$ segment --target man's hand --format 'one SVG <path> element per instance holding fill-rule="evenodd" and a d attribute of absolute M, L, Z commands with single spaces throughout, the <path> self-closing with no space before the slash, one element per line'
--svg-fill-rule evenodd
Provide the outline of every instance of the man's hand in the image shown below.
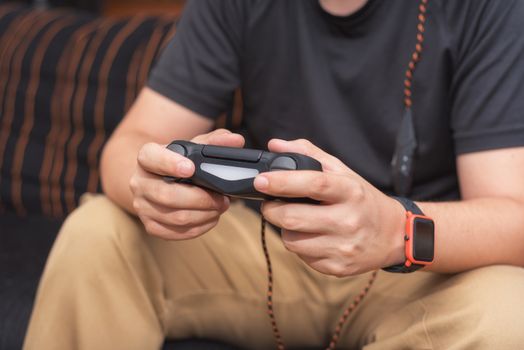
<path fill-rule="evenodd" d="M 306 140 L 286 141 L 276 139 L 269 142 L 269 150 L 275 152 L 292 152 L 304 154 L 315 158 L 322 163 L 324 172 L 304 171 L 283 171 L 260 174 L 255 181 L 256 190 L 275 196 L 290 197 L 307 197 L 320 201 L 320 205 L 299 204 L 270 201 L 263 203 L 262 212 L 267 220 L 282 229 L 282 239 L 287 249 L 295 253 L 310 266 L 319 272 L 340 277 L 354 275 L 403 262 L 405 260 L 403 234 L 405 219 L 405 210 L 396 200 L 389 198 L 358 175 L 336 158 L 324 152 Z"/>
<path fill-rule="evenodd" d="M 143 223 L 148 233 L 161 238 L 171 240 L 180 240 L 194 238 L 211 230 L 218 222 L 220 215 L 229 208 L 229 199 L 225 196 L 190 185 L 164 182 L 162 176 L 170 176 L 189 179 L 195 171 L 194 165 L 189 159 L 169 150 L 165 146 L 154 143 L 148 143 L 141 148 L 138 155 L 136 170 L 130 180 L 130 187 L 133 194 L 133 207 L 136 213 Z M 244 139 L 241 135 L 232 133 L 223 129 L 219 129 L 207 134 L 195 137 L 192 141 L 196 143 L 235 147 L 243 147 Z"/>

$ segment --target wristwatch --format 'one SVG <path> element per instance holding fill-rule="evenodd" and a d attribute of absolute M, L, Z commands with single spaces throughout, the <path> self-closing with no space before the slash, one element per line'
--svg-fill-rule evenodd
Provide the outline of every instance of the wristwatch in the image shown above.
<path fill-rule="evenodd" d="M 434 260 L 435 244 L 435 225 L 433 220 L 429 217 L 425 216 L 418 206 L 412 201 L 406 198 L 400 197 L 392 197 L 403 205 L 406 210 L 405 241 L 405 251 L 406 261 L 402 264 L 394 265 L 382 269 L 389 272 L 406 273 L 410 273 L 431 264 Z"/>

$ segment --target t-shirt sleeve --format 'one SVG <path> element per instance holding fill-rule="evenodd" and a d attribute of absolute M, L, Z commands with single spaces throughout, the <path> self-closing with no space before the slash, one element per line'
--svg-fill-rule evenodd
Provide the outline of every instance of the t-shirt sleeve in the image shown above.
<path fill-rule="evenodd" d="M 471 1 L 467 11 L 458 11 L 450 15 L 455 25 L 451 28 L 459 37 L 456 43 L 456 64 L 451 87 L 451 125 L 455 140 L 456 153 L 459 154 L 500 148 L 524 146 L 524 1 L 504 0 L 506 1 Z M 452 18 L 458 13 L 467 14 L 461 18 Z M 452 2 L 456 5 L 462 2 Z"/>
<path fill-rule="evenodd" d="M 190 109 L 195 112 L 209 118 L 216 119 L 229 108 L 234 91 L 239 85 L 239 65 L 242 46 L 243 10 L 242 0 L 192 0 L 187 3 L 173 40 L 169 43 L 150 75 L 148 86 L 157 92 Z"/>

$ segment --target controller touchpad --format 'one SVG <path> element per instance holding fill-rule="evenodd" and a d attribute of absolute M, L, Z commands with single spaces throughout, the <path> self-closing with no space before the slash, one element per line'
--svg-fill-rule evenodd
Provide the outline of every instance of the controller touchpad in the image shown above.
<path fill-rule="evenodd" d="M 237 181 L 256 177 L 260 173 L 257 169 L 232 166 L 223 165 L 210 163 L 202 163 L 199 168 L 204 172 L 228 181 Z"/>

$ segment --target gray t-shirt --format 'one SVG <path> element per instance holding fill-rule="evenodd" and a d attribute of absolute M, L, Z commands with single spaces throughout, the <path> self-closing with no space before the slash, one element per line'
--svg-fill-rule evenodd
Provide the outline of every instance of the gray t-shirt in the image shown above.
<path fill-rule="evenodd" d="M 269 139 L 276 137 L 287 139 L 306 138 L 337 157 L 380 189 L 392 193 L 391 161 L 402 113 L 404 73 L 416 42 L 418 0 L 371 0 L 359 11 L 349 17 L 335 17 L 324 11 L 317 0 L 192 0 L 186 7 L 173 42 L 169 45 L 153 71 L 149 83 L 150 88 L 209 118 L 216 118 L 229 109 L 235 89 L 241 87 L 244 101 L 244 125 L 252 147 L 265 148 Z M 428 7 L 424 54 L 414 76 L 413 112 L 419 144 L 414 178 L 413 199 L 459 199 L 455 160 L 457 154 L 524 145 L 524 1 L 452 0 L 431 0 Z"/>

